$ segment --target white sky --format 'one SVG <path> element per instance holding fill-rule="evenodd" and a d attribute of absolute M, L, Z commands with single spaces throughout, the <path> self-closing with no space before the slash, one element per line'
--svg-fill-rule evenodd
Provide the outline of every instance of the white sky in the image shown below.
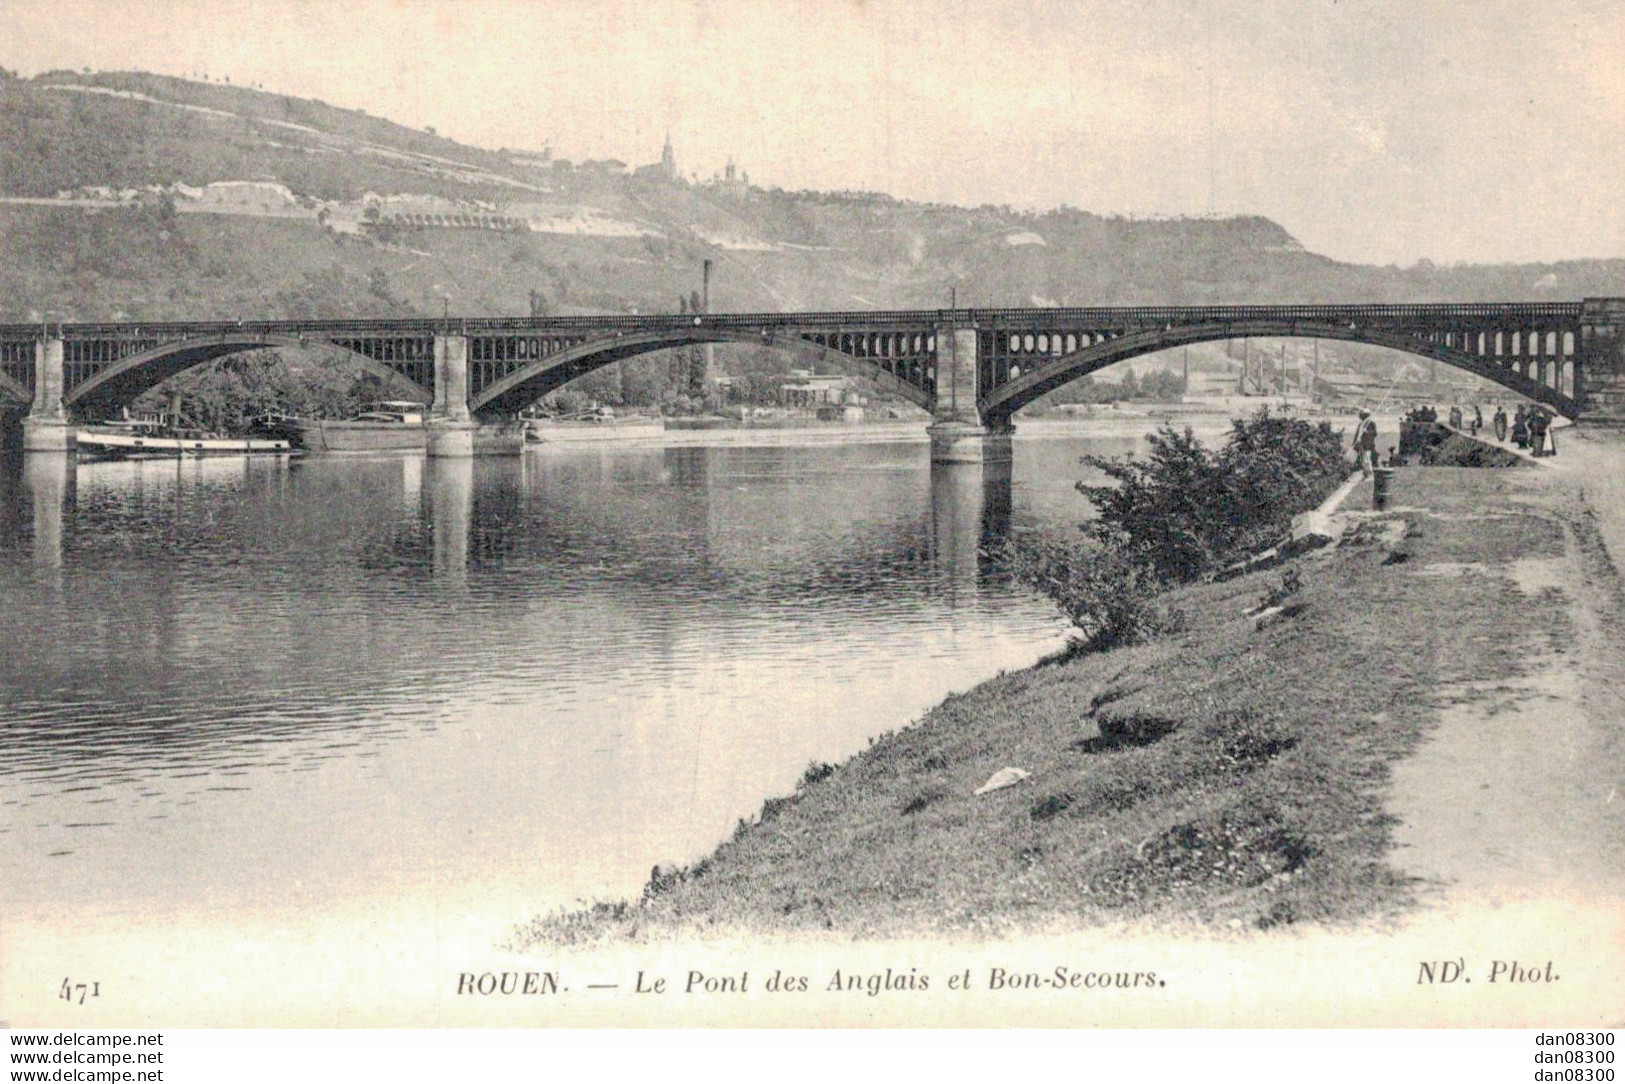
<path fill-rule="evenodd" d="M 212 76 L 351 107 L 483 146 L 552 147 L 560 157 L 654 161 L 669 125 L 682 169 L 710 175 L 731 155 L 759 183 L 794 188 L 868 188 L 916 199 L 1145 214 L 1258 213 L 1277 220 L 1314 251 L 1361 262 L 1542 260 L 1625 255 L 1625 0 L 939 0 L 343 0 L 6 0 L 0 26 L 0 64 L 28 75 L 53 68 L 132 69 Z"/>

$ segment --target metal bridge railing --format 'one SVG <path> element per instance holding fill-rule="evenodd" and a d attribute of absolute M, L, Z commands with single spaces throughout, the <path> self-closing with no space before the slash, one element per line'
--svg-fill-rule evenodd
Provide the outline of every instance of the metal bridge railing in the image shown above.
<path fill-rule="evenodd" d="M 1584 309 L 1580 302 L 1510 302 L 1492 303 L 1292 305 L 1122 306 L 1051 308 L 1008 308 L 758 313 L 623 315 L 548 317 L 495 317 L 352 320 L 287 320 L 115 322 L 0 325 L 0 341 L 34 340 L 49 332 L 70 340 L 137 336 L 178 340 L 235 335 L 314 338 L 454 334 L 536 334 L 604 331 L 628 333 L 673 331 L 691 328 L 756 331 L 774 330 L 885 330 L 934 328 L 941 325 L 1022 326 L 1116 326 L 1203 322 L 1292 321 L 1355 323 L 1445 320 L 1577 319 Z"/>

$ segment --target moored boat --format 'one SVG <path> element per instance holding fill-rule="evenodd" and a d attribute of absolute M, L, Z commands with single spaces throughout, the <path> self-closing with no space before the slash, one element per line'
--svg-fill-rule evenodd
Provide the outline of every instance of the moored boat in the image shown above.
<path fill-rule="evenodd" d="M 423 404 L 409 401 L 384 401 L 351 419 L 312 419 L 285 417 L 269 420 L 265 427 L 285 435 L 297 446 L 312 452 L 363 452 L 423 450 L 427 441 L 426 408 Z"/>
<path fill-rule="evenodd" d="M 292 450 L 289 440 L 270 437 L 235 437 L 193 428 L 175 427 L 152 421 L 117 421 L 79 427 L 75 434 L 76 449 L 81 454 L 121 458 L 199 456 L 230 456 L 254 454 L 286 454 Z"/>
<path fill-rule="evenodd" d="M 526 440 L 533 444 L 615 441 L 659 438 L 665 433 L 665 427 L 659 417 L 630 416 L 626 417 L 560 419 L 552 418 L 536 418 L 526 422 Z"/>
<path fill-rule="evenodd" d="M 383 401 L 350 419 L 310 419 L 282 417 L 264 419 L 260 425 L 268 432 L 284 435 L 301 449 L 321 453 L 424 451 L 427 446 L 429 429 L 428 408 L 419 403 L 408 401 Z M 476 455 L 517 455 L 523 450 L 525 431 L 521 423 L 475 425 L 473 432 L 473 450 Z"/>

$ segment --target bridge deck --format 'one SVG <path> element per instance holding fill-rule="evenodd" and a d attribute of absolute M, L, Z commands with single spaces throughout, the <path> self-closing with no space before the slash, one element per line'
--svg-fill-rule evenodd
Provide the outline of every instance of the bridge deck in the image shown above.
<path fill-rule="evenodd" d="M 1125 306 L 839 311 L 791 313 L 729 313 L 694 316 L 669 314 L 531 317 L 422 318 L 351 320 L 148 321 L 0 324 L 0 340 L 38 339 L 43 332 L 67 339 L 131 336 L 184 338 L 234 334 L 325 337 L 335 335 L 668 330 L 689 327 L 745 329 L 871 329 L 931 326 L 1043 326 L 1140 327 L 1166 323 L 1270 321 L 1367 324 L 1462 320 L 1578 319 L 1584 307 L 1581 302 L 1512 302 L 1498 303 Z"/>

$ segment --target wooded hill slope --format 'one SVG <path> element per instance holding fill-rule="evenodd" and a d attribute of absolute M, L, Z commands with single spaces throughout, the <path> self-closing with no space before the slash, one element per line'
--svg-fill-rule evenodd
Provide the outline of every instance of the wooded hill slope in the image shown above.
<path fill-rule="evenodd" d="M 0 78 L 0 197 L 51 201 L 0 204 L 0 233 L 8 258 L 0 272 L 0 319 L 212 317 L 425 313 L 525 313 L 536 290 L 554 312 L 670 311 L 697 283 L 700 260 L 715 259 L 714 308 L 730 310 L 946 306 L 952 287 L 962 304 L 995 305 L 1573 298 L 1625 287 L 1625 261 L 1580 261 L 1551 265 L 1384 268 L 1345 264 L 1303 250 L 1283 228 L 1262 218 L 1129 220 L 1064 208 L 1039 214 L 903 202 L 875 194 L 794 192 L 632 175 L 614 163 L 561 163 L 537 152 L 478 149 L 350 110 L 251 89 L 144 74 L 57 72 L 30 79 Z"/>

